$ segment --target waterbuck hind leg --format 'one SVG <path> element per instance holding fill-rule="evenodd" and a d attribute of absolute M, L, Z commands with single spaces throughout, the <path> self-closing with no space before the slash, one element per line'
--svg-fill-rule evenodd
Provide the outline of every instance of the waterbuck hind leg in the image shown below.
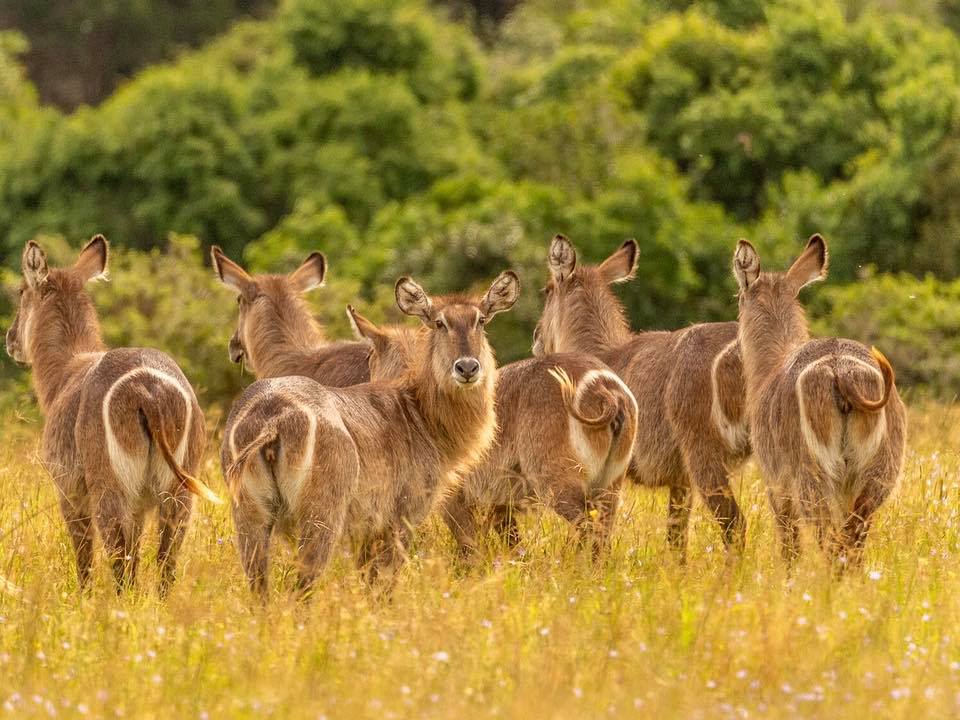
<path fill-rule="evenodd" d="M 840 532 L 836 559 L 841 569 L 848 567 L 859 567 L 862 563 L 865 544 L 875 513 L 891 494 L 894 482 L 889 479 L 894 474 L 882 467 L 872 468 L 864 484 L 864 488 L 854 503 L 852 511 Z"/>
<path fill-rule="evenodd" d="M 304 487 L 297 512 L 300 536 L 298 555 L 299 572 L 297 584 L 297 593 L 303 599 L 310 595 L 317 577 L 325 569 L 342 534 L 347 514 L 352 489 L 357 474 L 354 466 L 329 471 L 323 467 L 314 468 Z"/>
<path fill-rule="evenodd" d="M 193 495 L 185 487 L 181 487 L 176 493 L 162 497 L 158 512 L 159 545 L 157 559 L 160 574 L 158 590 L 161 597 L 165 597 L 175 580 L 177 560 L 185 535 L 193 509 Z"/>
<path fill-rule="evenodd" d="M 692 502 L 692 491 L 690 485 L 685 478 L 670 485 L 667 524 L 667 540 L 670 547 L 676 554 L 680 563 L 685 565 L 686 559 L 687 540 L 689 520 Z"/>
<path fill-rule="evenodd" d="M 74 549 L 76 562 L 78 584 L 81 590 L 88 588 L 90 580 L 94 548 L 94 533 L 90 499 L 85 486 L 82 480 L 67 494 L 61 491 L 59 499 L 60 510 Z"/>
<path fill-rule="evenodd" d="M 126 499 L 115 498 L 101 498 L 97 508 L 97 523 L 105 549 L 112 565 L 118 593 L 123 592 L 135 583 L 139 559 L 139 546 L 143 523 L 142 515 L 132 515 L 128 509 L 124 507 Z"/>
<path fill-rule="evenodd" d="M 269 585 L 268 578 L 270 544 L 273 525 L 273 519 L 259 503 L 242 490 L 232 503 L 233 515 L 241 564 L 246 575 L 251 591 L 263 603 L 267 602 Z"/>
<path fill-rule="evenodd" d="M 800 555 L 799 521 L 792 500 L 786 495 L 771 488 L 767 490 L 768 499 L 774 514 L 780 545 L 781 554 L 788 567 L 793 565 Z"/>
<path fill-rule="evenodd" d="M 729 475 L 720 450 L 696 453 L 684 452 L 684 464 L 693 486 L 697 491 L 704 503 L 714 516 L 720 527 L 723 541 L 728 549 L 742 551 L 745 543 L 746 525 L 741 511 L 730 486 Z"/>

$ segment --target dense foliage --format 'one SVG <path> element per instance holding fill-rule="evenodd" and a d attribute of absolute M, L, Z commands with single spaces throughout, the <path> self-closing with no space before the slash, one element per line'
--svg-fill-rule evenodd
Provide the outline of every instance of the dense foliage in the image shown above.
<path fill-rule="evenodd" d="M 234 379 L 222 353 L 233 322 L 228 298 L 218 294 L 203 313 L 211 287 L 201 248 L 216 243 L 257 270 L 287 270 L 314 248 L 330 258 L 331 284 L 314 298 L 335 333 L 346 333 L 341 306 L 356 297 L 378 317 L 389 317 L 389 288 L 397 274 L 412 273 L 437 291 L 471 287 L 509 265 L 519 270 L 526 285 L 522 304 L 492 328 L 502 360 L 523 356 L 537 315 L 547 242 L 555 231 L 569 234 L 587 259 L 599 259 L 630 235 L 642 246 L 639 277 L 621 290 L 635 327 L 669 327 L 736 316 L 728 258 L 739 235 L 755 240 L 770 268 L 786 264 L 812 231 L 823 232 L 831 244 L 831 285 L 811 291 L 820 331 L 839 331 L 881 345 L 901 368 L 901 378 L 952 395 L 960 386 L 960 371 L 949 369 L 960 248 L 960 41 L 951 30 L 950 2 L 940 2 L 908 15 L 873 4 L 785 0 L 675 2 L 640 0 L 524 3 L 509 16 L 489 46 L 479 44 L 468 25 L 446 19 L 437 5 L 404 0 L 286 0 L 271 19 L 243 22 L 205 48 L 141 73 L 98 106 L 67 115 L 42 107 L 20 69 L 21 37 L 0 35 L 0 253 L 7 268 L 16 269 L 23 242 L 39 234 L 64 236 L 74 244 L 101 230 L 124 252 L 113 272 L 117 288 L 98 288 L 110 341 L 159 343 L 178 354 L 211 399 L 225 398 Z M 172 232 L 199 239 L 175 238 L 170 258 L 157 259 Z"/>

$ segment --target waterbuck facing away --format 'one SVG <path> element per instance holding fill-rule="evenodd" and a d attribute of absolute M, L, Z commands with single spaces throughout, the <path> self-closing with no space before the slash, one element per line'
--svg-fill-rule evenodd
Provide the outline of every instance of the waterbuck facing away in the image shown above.
<path fill-rule="evenodd" d="M 297 539 L 299 567 L 298 591 L 308 593 L 341 536 L 349 536 L 360 548 L 359 562 L 373 577 L 393 571 L 404 556 L 413 531 L 441 498 L 456 490 L 460 474 L 474 464 L 491 444 L 495 430 L 494 391 L 498 369 L 484 327 L 496 313 L 510 309 L 519 295 L 519 280 L 513 272 L 501 273 L 480 301 L 464 296 L 431 297 L 410 278 L 401 278 L 396 285 L 396 301 L 402 312 L 420 318 L 424 325 L 414 339 L 417 361 L 397 380 L 372 382 L 345 388 L 328 388 L 301 376 L 255 381 L 233 405 L 225 428 L 220 460 L 230 488 L 242 562 L 254 592 L 266 596 L 269 545 L 274 527 Z M 353 311 L 353 321 L 361 327 L 373 326 Z"/>
<path fill-rule="evenodd" d="M 575 248 L 567 238 L 558 234 L 551 243 L 548 264 L 550 275 L 545 291 L 545 305 L 540 324 L 542 351 L 592 353 L 616 372 L 634 393 L 638 406 L 638 428 L 628 477 L 643 485 L 669 488 L 668 541 L 684 556 L 691 499 L 691 486 L 695 487 L 720 524 L 724 541 L 729 545 L 742 546 L 745 528 L 742 516 L 729 484 L 729 473 L 749 455 L 750 447 L 744 397 L 744 384 L 735 322 L 697 324 L 679 331 L 631 333 L 623 308 L 609 286 L 634 277 L 638 247 L 631 239 L 598 266 L 578 264 Z"/>
<path fill-rule="evenodd" d="M 535 502 L 549 508 L 593 537 L 595 552 L 607 543 L 619 500 L 619 491 L 631 456 L 637 421 L 636 400 L 621 379 L 599 360 L 587 355 L 570 353 L 526 359 L 500 367 L 496 391 L 497 432 L 491 449 L 475 468 L 464 476 L 461 486 L 444 504 L 444 518 L 463 555 L 477 551 L 480 531 L 490 523 L 511 547 L 520 541 L 516 515 Z M 394 377 L 416 360 L 409 332 L 377 327 L 354 321 L 355 333 L 371 345 L 370 368 L 373 380 Z"/>
<path fill-rule="evenodd" d="M 72 268 L 49 268 L 44 251 L 33 240 L 26 245 L 22 259 L 23 278 L 16 315 L 6 335 L 6 351 L 16 361 L 33 367 L 33 383 L 45 420 L 42 442 L 42 459 L 58 490 L 61 510 L 75 549 L 80 586 L 88 584 L 92 564 L 94 519 L 112 563 L 119 587 L 133 581 L 138 561 L 138 546 L 146 510 L 158 509 L 160 538 L 158 560 L 161 570 L 161 592 L 165 592 L 174 578 L 176 559 L 192 509 L 192 493 L 219 501 L 213 493 L 195 478 L 205 446 L 204 419 L 190 384 L 172 359 L 157 350 L 140 348 L 105 349 L 94 305 L 84 287 L 86 282 L 106 276 L 108 244 L 99 234 L 85 246 Z"/>
<path fill-rule="evenodd" d="M 739 287 L 739 325 L 754 449 L 767 485 L 768 497 L 775 514 L 784 556 L 789 562 L 799 554 L 799 520 L 806 520 L 816 528 L 821 545 L 842 565 L 859 563 L 872 516 L 895 487 L 902 465 L 906 431 L 905 409 L 894 386 L 894 371 L 882 354 L 851 340 L 836 338 L 810 339 L 804 311 L 797 298 L 801 288 L 826 276 L 828 257 L 826 242 L 816 234 L 786 273 L 761 272 L 760 261 L 754 247 L 742 239 L 736 248 L 733 267 Z"/>
<path fill-rule="evenodd" d="M 328 264 L 322 253 L 314 252 L 292 273 L 285 275 L 250 275 L 215 246 L 211 251 L 212 265 L 219 279 L 237 293 L 239 309 L 238 328 L 229 341 L 229 359 L 236 363 L 245 362 L 259 379 L 297 375 L 309 377 L 327 386 L 343 387 L 368 381 L 367 346 L 359 342 L 328 341 L 300 295 L 323 285 Z"/>

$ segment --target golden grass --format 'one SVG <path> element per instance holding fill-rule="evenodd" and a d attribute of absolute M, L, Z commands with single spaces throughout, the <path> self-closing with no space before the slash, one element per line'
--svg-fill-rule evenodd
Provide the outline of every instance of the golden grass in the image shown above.
<path fill-rule="evenodd" d="M 36 459 L 38 428 L 6 417 L 0 459 L 0 574 L 23 588 L 21 596 L 0 592 L 0 716 L 178 717 L 565 717 L 945 717 L 960 713 L 960 584 L 958 580 L 958 461 L 960 410 L 934 406 L 913 412 L 910 448 L 900 493 L 881 510 L 863 570 L 837 583 L 811 546 L 791 578 L 781 564 L 759 477 L 751 464 L 739 479 L 741 502 L 749 518 L 748 548 L 742 560 L 726 562 L 714 524 L 698 506 L 694 514 L 688 565 L 681 568 L 665 550 L 665 497 L 633 487 L 626 494 L 611 556 L 598 567 L 570 541 L 566 526 L 550 515 L 534 513 L 523 521 L 525 553 L 508 556 L 492 541 L 485 566 L 463 573 L 452 564 L 450 539 L 437 523 L 428 524 L 389 604 L 367 594 L 347 558 L 339 558 L 323 578 L 313 603 L 300 607 L 278 591 L 265 610 L 252 602 L 239 566 L 228 508 L 200 504 L 182 556 L 179 581 L 166 603 L 155 596 L 154 535 L 149 532 L 138 590 L 117 598 L 101 557 L 92 593 L 78 596 L 70 548 L 56 509 L 52 486 Z M 292 557 L 283 549 L 274 563 L 273 587 L 291 585 Z M 224 488 L 211 452 L 202 478 L 219 492 Z"/>

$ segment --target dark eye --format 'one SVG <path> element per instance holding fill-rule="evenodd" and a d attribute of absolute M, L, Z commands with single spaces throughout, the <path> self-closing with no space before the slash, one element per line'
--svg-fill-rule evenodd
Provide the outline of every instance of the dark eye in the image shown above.
<path fill-rule="evenodd" d="M 238 305 L 243 303 L 243 297 L 238 295 L 237 300 Z"/>
<path fill-rule="evenodd" d="M 478 327 L 482 327 L 486 324 L 487 320 L 487 318 L 480 316 L 477 321 L 477 325 Z"/>
<path fill-rule="evenodd" d="M 439 319 L 435 321 L 435 325 L 438 330 L 441 330 L 445 328 L 445 326 L 442 320 Z"/>

